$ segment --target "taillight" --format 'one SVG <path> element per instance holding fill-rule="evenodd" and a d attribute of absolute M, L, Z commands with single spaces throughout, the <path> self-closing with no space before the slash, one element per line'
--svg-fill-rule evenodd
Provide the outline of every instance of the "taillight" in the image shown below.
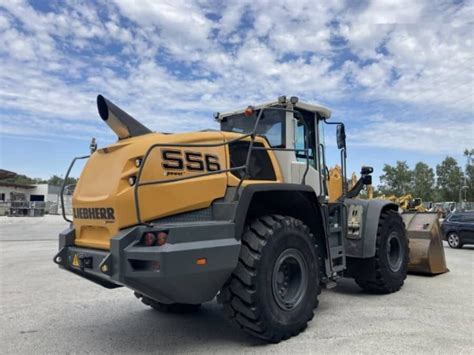
<path fill-rule="evenodd" d="M 166 243 L 167 239 L 167 233 L 165 232 L 159 232 L 157 235 L 157 245 L 160 246 L 164 245 Z"/>
<path fill-rule="evenodd" d="M 164 245 L 167 241 L 167 236 L 168 236 L 167 232 L 161 231 L 159 232 L 146 232 L 143 237 L 142 242 L 145 246 L 160 246 Z"/>
<path fill-rule="evenodd" d="M 151 232 L 146 232 L 148 233 L 145 233 L 143 241 L 146 246 L 152 246 L 156 244 L 157 238 L 155 234 Z"/>

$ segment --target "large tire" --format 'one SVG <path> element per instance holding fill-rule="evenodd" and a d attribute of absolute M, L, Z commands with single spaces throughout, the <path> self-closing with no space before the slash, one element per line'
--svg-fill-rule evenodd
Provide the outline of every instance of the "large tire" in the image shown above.
<path fill-rule="evenodd" d="M 318 304 L 317 296 L 320 292 L 318 247 L 315 239 L 308 227 L 299 220 L 291 217 L 275 215 L 271 215 L 256 219 L 247 226 L 242 238 L 242 245 L 238 265 L 218 296 L 218 301 L 223 304 L 226 313 L 232 321 L 245 331 L 264 340 L 275 343 L 298 334 L 306 328 L 308 322 L 313 318 L 314 310 Z"/>
<path fill-rule="evenodd" d="M 201 304 L 191 304 L 177 303 L 167 304 L 159 302 L 153 299 L 146 297 L 136 292 L 134 293 L 137 298 L 141 299 L 142 303 L 160 312 L 167 313 L 178 313 L 180 314 L 197 312 L 200 308 Z"/>
<path fill-rule="evenodd" d="M 396 292 L 402 287 L 406 278 L 409 259 L 409 249 L 405 226 L 401 217 L 396 211 L 389 210 L 382 212 L 379 221 L 376 239 L 376 251 L 373 262 L 375 269 L 375 279 L 354 278 L 358 285 L 365 290 L 372 293 L 385 294 Z"/>
<path fill-rule="evenodd" d="M 458 234 L 454 232 L 450 232 L 447 237 L 446 239 L 448 243 L 448 245 L 452 248 L 459 249 L 463 247 L 463 244 L 461 239 Z"/>

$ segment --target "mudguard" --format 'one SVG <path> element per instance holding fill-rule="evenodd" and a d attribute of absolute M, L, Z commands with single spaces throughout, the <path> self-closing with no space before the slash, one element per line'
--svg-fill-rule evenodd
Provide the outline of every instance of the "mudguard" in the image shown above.
<path fill-rule="evenodd" d="M 312 187 L 305 185 L 285 183 L 263 183 L 259 184 L 252 184 L 245 187 L 241 193 L 235 213 L 234 220 L 236 227 L 235 237 L 239 240 L 244 228 L 245 224 L 248 218 L 257 208 L 265 206 L 260 214 L 261 215 L 276 213 L 292 216 L 301 220 L 308 224 L 310 228 L 318 229 L 320 236 L 325 236 L 324 230 L 325 226 L 322 216 L 321 206 Z M 255 198 L 259 195 L 259 199 Z"/>
<path fill-rule="evenodd" d="M 385 210 L 398 210 L 398 205 L 389 201 L 375 199 L 371 200 L 347 199 L 344 202 L 348 211 L 348 229 L 345 246 L 346 256 L 356 258 L 370 258 L 375 256 L 377 231 L 381 212 Z"/>

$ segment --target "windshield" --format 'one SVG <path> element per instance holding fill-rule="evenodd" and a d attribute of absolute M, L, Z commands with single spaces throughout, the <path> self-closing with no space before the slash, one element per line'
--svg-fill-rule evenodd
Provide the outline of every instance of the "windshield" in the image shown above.
<path fill-rule="evenodd" d="M 285 111 L 265 110 L 258 125 L 256 133 L 259 135 L 265 136 L 272 148 L 285 148 Z M 221 123 L 221 130 L 226 131 L 240 133 L 249 133 L 253 130 L 259 111 L 258 109 L 251 117 L 245 117 L 244 114 L 239 114 L 226 117 L 224 119 Z"/>

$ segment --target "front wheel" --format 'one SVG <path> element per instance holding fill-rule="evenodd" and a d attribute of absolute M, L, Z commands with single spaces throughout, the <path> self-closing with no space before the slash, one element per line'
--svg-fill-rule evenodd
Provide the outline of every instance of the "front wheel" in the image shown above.
<path fill-rule="evenodd" d="M 397 212 L 392 210 L 382 212 L 380 217 L 376 239 L 376 253 L 373 259 L 373 264 L 375 268 L 374 278 L 369 280 L 361 277 L 355 279 L 358 285 L 367 291 L 374 293 L 386 294 L 398 291 L 403 285 L 406 278 L 409 259 L 409 249 L 405 226 L 401 217 Z"/>
<path fill-rule="evenodd" d="M 452 232 L 450 233 L 449 233 L 447 238 L 448 244 L 451 248 L 453 248 L 457 249 L 462 248 L 463 245 L 459 236 L 457 233 Z"/>
<path fill-rule="evenodd" d="M 313 313 L 318 303 L 317 297 L 320 292 L 319 279 L 319 261 L 316 240 L 308 227 L 299 220 L 285 216 L 272 215 L 256 219 L 248 225 L 242 237 L 242 245 L 238 265 L 218 296 L 218 301 L 224 305 L 224 309 L 232 321 L 242 329 L 251 334 L 270 342 L 278 342 L 298 334 L 306 328 L 307 324 L 313 317 Z"/>

